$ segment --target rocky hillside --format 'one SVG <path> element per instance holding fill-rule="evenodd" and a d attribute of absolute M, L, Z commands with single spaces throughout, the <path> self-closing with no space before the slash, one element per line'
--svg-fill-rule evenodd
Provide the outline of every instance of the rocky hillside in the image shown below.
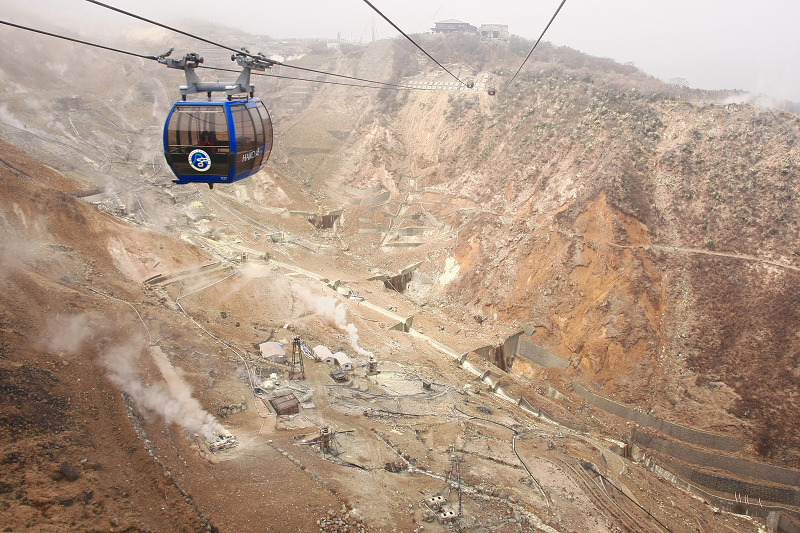
<path fill-rule="evenodd" d="M 350 45 L 334 51 L 315 43 L 263 43 L 265 52 L 294 57 L 293 64 L 397 83 L 438 83 L 438 90 L 400 90 L 312 84 L 284 79 L 254 79 L 276 120 L 276 145 L 267 175 L 232 187 L 229 192 L 245 205 L 326 211 L 346 208 L 332 244 L 378 270 L 398 270 L 419 261 L 425 289 L 408 294 L 419 303 L 438 307 L 459 325 L 499 338 L 525 324 L 535 327 L 532 340 L 571 363 L 566 375 L 583 376 L 613 390 L 618 399 L 669 420 L 747 438 L 754 452 L 779 464 L 798 466 L 800 442 L 796 413 L 800 362 L 800 247 L 798 193 L 800 116 L 737 102 L 744 96 L 729 92 L 705 92 L 667 85 L 634 68 L 543 44 L 513 83 L 507 83 L 531 45 L 520 40 L 492 48 L 465 37 L 420 36 L 422 44 L 457 76 L 481 81 L 479 91 L 454 90 L 453 79 L 403 41 L 381 41 L 366 47 Z M 3 137 L 73 177 L 84 191 L 111 181 L 128 188 L 147 180 L 154 186 L 138 188 L 146 212 L 148 194 L 170 181 L 159 155 L 160 121 L 180 81 L 175 72 L 127 61 L 111 61 L 98 52 L 70 47 L 65 62 L 23 71 L 7 56 L 2 60 Z M 379 211 L 360 204 L 342 186 L 358 192 L 375 187 L 390 194 Z M 127 41 L 127 47 L 158 54 L 169 40 L 160 34 Z M 89 92 L 100 61 L 109 81 L 97 95 Z M 58 99 L 65 78 L 79 104 Z M 54 61 L 38 37 L 32 50 L 44 61 Z M 30 99 L 33 85 L 53 98 Z M 494 98 L 484 91 L 490 85 L 498 88 Z M 276 74 L 296 75 L 286 68 Z"/>
<path fill-rule="evenodd" d="M 348 151 L 360 153 L 354 171 L 340 173 L 349 184 L 363 186 L 379 183 L 392 192 L 398 214 L 423 210 L 453 232 L 447 246 L 458 261 L 458 275 L 433 298 L 464 322 L 502 329 L 517 322 L 536 326 L 535 341 L 573 364 L 571 372 L 583 372 L 636 406 L 673 420 L 702 427 L 743 431 L 756 453 L 786 465 L 797 464 L 798 434 L 791 412 L 797 407 L 800 322 L 798 295 L 800 256 L 798 189 L 800 117 L 789 112 L 734 102 L 742 96 L 728 92 L 710 93 L 667 85 L 630 67 L 545 45 L 510 86 L 505 86 L 523 48 L 519 43 L 494 51 L 475 43 L 431 39 L 429 49 L 473 77 L 484 71 L 499 90 L 494 99 L 483 92 L 420 91 L 379 94 L 374 101 L 385 113 L 364 112 Z M 447 81 L 449 76 L 413 63 L 407 50 L 394 51 L 395 79 L 406 82 L 421 79 Z M 446 255 L 426 243 L 417 255 L 434 278 L 446 272 Z M 391 263 L 397 256 L 368 253 L 364 256 Z M 332 91 L 319 97 L 340 102 Z"/>
<path fill-rule="evenodd" d="M 416 201 L 437 220 L 460 232 L 449 243 L 460 273 L 435 298 L 465 322 L 475 320 L 487 327 L 518 322 L 536 326 L 535 341 L 574 364 L 572 372 L 584 372 L 636 406 L 674 420 L 719 430 L 742 428 L 757 453 L 796 467 L 800 443 L 796 423 L 800 346 L 798 192 L 800 116 L 735 102 L 737 94 L 700 92 L 667 85 L 629 67 L 545 45 L 510 86 L 505 87 L 522 47 L 514 43 L 489 61 L 478 42 L 425 41 L 434 54 L 487 75 L 499 90 L 494 99 L 484 93 L 437 91 L 400 93 L 384 105 L 394 112 L 376 117 L 356 133 L 363 154 L 352 182 L 366 185 L 379 181 L 394 193 L 404 213 Z M 437 276 L 445 272 L 445 255 L 428 254 L 427 270 Z M 424 77 L 448 80 L 430 68 Z M 408 63 L 407 55 L 395 54 L 395 62 Z"/>

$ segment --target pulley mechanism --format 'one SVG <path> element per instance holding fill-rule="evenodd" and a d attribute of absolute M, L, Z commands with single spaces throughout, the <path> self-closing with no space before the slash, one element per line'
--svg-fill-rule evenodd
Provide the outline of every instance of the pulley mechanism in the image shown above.
<path fill-rule="evenodd" d="M 167 57 L 171 54 L 172 49 L 158 57 L 159 62 L 171 68 L 184 70 L 186 78 L 186 85 L 180 87 L 180 93 L 184 102 L 187 95 L 205 92 L 210 99 L 212 92 L 225 92 L 229 101 L 235 94 L 248 94 L 251 99 L 254 95 L 254 86 L 250 84 L 250 74 L 252 70 L 263 71 L 277 63 L 260 53 L 253 55 L 246 49 L 242 47 L 242 51 L 232 55 L 231 60 L 236 62 L 243 69 L 233 84 L 221 82 L 202 82 L 194 71 L 203 63 L 204 59 L 196 53 L 192 52 L 179 59 Z"/>

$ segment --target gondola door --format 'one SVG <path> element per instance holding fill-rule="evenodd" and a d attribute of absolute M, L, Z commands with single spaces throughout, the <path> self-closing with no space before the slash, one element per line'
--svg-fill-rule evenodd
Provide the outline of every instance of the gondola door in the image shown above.
<path fill-rule="evenodd" d="M 226 105 L 190 105 L 178 103 L 173 108 L 165 129 L 165 156 L 177 177 L 176 183 L 202 182 L 213 183 L 230 181 L 232 171 L 228 155 L 230 151 L 229 125 L 230 117 Z"/>

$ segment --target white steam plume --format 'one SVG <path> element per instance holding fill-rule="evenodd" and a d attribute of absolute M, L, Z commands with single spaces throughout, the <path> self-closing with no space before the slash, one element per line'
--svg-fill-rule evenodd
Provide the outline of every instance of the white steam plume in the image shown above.
<path fill-rule="evenodd" d="M 347 333 L 351 345 L 358 354 L 367 357 L 373 355 L 370 351 L 361 348 L 358 342 L 359 336 L 355 325 L 347 322 L 347 308 L 342 304 L 337 302 L 332 298 L 314 294 L 307 288 L 303 286 L 294 286 L 295 293 L 300 301 L 309 307 L 315 312 L 321 315 L 334 323 L 338 328 Z"/>
<path fill-rule="evenodd" d="M 0 105 L 0 123 L 3 123 L 15 128 L 20 129 L 24 129 L 24 124 L 15 117 L 8 109 L 8 105 L 4 103 L 5 104 Z"/>
<path fill-rule="evenodd" d="M 90 321 L 88 315 L 63 316 L 58 315 L 50 320 L 43 340 L 46 347 L 49 351 L 62 354 L 75 355 L 79 353 L 85 342 L 91 339 L 92 335 Z"/>
<path fill-rule="evenodd" d="M 162 418 L 167 425 L 177 423 L 193 434 L 200 434 L 207 440 L 212 442 L 219 439 L 218 435 L 223 434 L 224 429 L 214 416 L 203 409 L 199 401 L 191 395 L 191 387 L 181 378 L 181 371 L 173 367 L 159 347 L 150 346 L 149 352 L 164 378 L 164 383 L 144 384 L 134 367 L 133 359 L 141 349 L 122 346 L 116 348 L 106 355 L 105 362 L 110 374 L 110 379 L 122 390 L 129 395 L 145 415 L 156 415 Z"/>

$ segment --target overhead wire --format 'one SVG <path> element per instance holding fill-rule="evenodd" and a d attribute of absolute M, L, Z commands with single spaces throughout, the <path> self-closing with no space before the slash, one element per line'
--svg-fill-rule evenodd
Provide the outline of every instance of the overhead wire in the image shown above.
<path fill-rule="evenodd" d="M 530 57 L 537 46 L 542 39 L 552 23 L 553 22 L 563 6 L 567 0 L 562 0 L 559 6 L 555 12 L 539 37 L 530 51 L 526 57 L 523 61 L 519 68 L 506 85 L 507 88 L 519 73 L 527 61 Z"/>
<path fill-rule="evenodd" d="M 264 60 L 263 56 L 252 54 L 245 50 L 233 48 L 223 44 L 178 29 L 135 14 L 96 0 L 85 0 L 88 2 L 125 15 L 200 41 L 221 48 L 231 51 L 237 54 L 243 54 L 249 58 Z M 303 71 L 348 79 L 358 81 L 394 87 L 412 88 L 395 84 L 370 80 L 339 74 L 332 73 L 309 68 L 292 65 L 269 59 L 265 60 L 272 64 Z"/>
<path fill-rule="evenodd" d="M 149 19 L 96 0 L 85 0 L 91 3 L 183 35 L 233 52 L 237 54 L 243 54 L 249 57 L 263 60 L 263 56 L 255 55 L 243 50 L 239 50 Z M 143 59 L 159 61 L 160 56 L 146 55 L 106 46 L 13 23 L 6 21 L 0 20 L 0 24 L 84 45 Z M 415 87 L 371 80 L 292 65 L 267 59 L 270 64 L 328 76 L 338 77 L 355 81 L 399 89 L 415 90 Z M 441 68 L 460 83 L 469 86 L 435 59 L 368 0 L 363 0 L 369 6 L 416 47 Z M 559 6 L 530 51 L 506 86 L 510 85 L 524 66 L 567 0 L 562 0 Z M 261 74 L 257 72 L 253 74 L 264 76 L 319 83 L 367 88 L 378 88 L 376 87 L 294 77 L 289 76 Z M 216 68 L 218 70 L 237 72 L 230 69 Z M 214 69 L 215 67 L 201 67 Z"/>
<path fill-rule="evenodd" d="M 297 66 L 275 61 L 273 64 L 285 67 L 299 70 L 319 74 L 357 81 L 376 84 L 388 87 L 408 89 L 413 89 L 413 87 L 390 83 L 364 79 L 340 74 L 331 73 L 310 68 Z M 315 80 L 306 80 L 310 82 Z"/>
<path fill-rule="evenodd" d="M 9 26 L 60 39 L 85 45 L 98 48 L 123 54 L 140 58 L 145 59 L 153 60 L 157 61 L 159 59 L 155 56 L 149 56 L 114 48 L 101 45 L 57 34 L 52 33 L 5 21 L 0 20 L 0 24 Z"/>
<path fill-rule="evenodd" d="M 412 86 L 382 82 L 327 72 L 309 68 L 291 65 L 276 61 L 268 60 L 272 64 L 318 74 L 343 78 L 361 82 L 361 84 L 337 82 L 324 80 L 313 80 L 305 78 L 256 72 L 251 73 L 258 76 L 334 85 L 375 89 L 385 87 L 397 89 L 415 90 L 419 89 Z M 6 21 L 0 20 L 0 24 L 92 47 L 143 59 L 158 61 L 164 56 L 145 55 L 74 38 Z M 263 59 L 263 56 L 254 55 L 204 38 L 157 22 L 95 0 L 86 0 L 89 2 L 158 26 L 212 45 L 254 58 Z M 364 0 L 402 34 L 438 65 L 462 84 L 467 85 L 431 56 L 374 6 L 366 0 Z M 240 71 L 218 67 L 200 66 L 199 68 L 231 72 L 235 73 Z M 368 83 L 374 85 L 362 85 Z"/>
<path fill-rule="evenodd" d="M 254 75 L 263 77 L 302 81 L 313 83 L 327 84 L 354 87 L 374 89 L 381 89 L 386 87 L 368 86 L 361 84 L 320 80 L 315 80 L 304 78 L 274 74 L 270 74 L 258 72 L 251 72 L 251 75 Z M 234 73 L 238 73 L 238 70 L 220 67 L 200 66 L 201 69 L 221 71 Z M 392 87 L 398 89 L 409 90 L 416 89 L 415 87 L 399 85 Z"/>
<path fill-rule="evenodd" d="M 460 79 L 454 74 L 451 72 L 434 58 L 417 43 L 413 40 L 375 6 L 368 0 L 362 0 L 385 20 L 403 36 L 441 68 L 451 76 L 466 87 L 470 86 Z"/>
<path fill-rule="evenodd" d="M 0 20 L 0 24 L 56 38 L 105 50 L 119 53 L 143 59 L 158 61 L 160 56 L 146 55 L 106 46 L 91 42 L 77 39 L 13 23 L 6 21 Z M 322 74 L 347 78 L 364 83 L 370 83 L 398 89 L 412 90 L 417 88 L 414 87 L 345 76 L 312 69 L 307 69 L 303 67 L 296 67 L 277 62 L 274 63 L 278 65 L 307 71 Z M 347 83 L 318 80 L 312 80 L 303 78 L 279 75 L 272 75 L 253 72 L 255 75 L 318 83 L 367 88 L 379 88 L 381 87 L 368 86 L 352 83 Z M 200 68 L 233 72 L 238 73 L 238 70 L 213 67 L 201 66 Z"/>

